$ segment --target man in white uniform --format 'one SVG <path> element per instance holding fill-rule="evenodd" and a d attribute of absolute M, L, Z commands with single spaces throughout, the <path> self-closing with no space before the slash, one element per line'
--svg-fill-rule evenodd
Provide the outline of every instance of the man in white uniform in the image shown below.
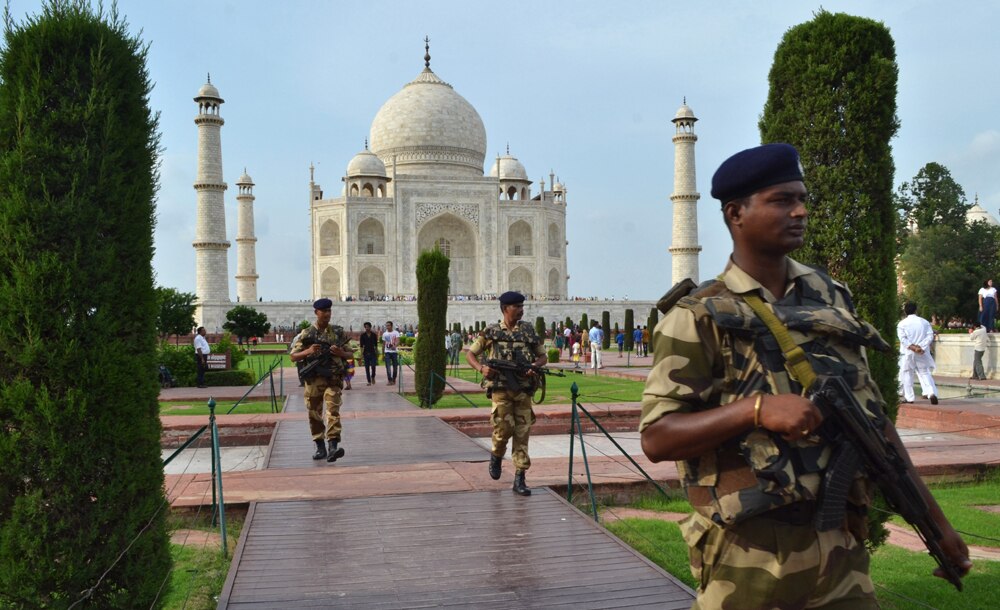
<path fill-rule="evenodd" d="M 914 302 L 907 302 L 904 306 L 905 318 L 898 323 L 897 331 L 900 347 L 900 382 L 902 386 L 904 402 L 912 403 L 915 398 L 913 387 L 913 372 L 917 374 L 923 395 L 928 397 L 932 404 L 938 404 L 936 387 L 931 373 L 935 370 L 935 362 L 930 352 L 930 346 L 934 337 L 933 329 L 928 321 L 915 314 L 917 307 Z"/>

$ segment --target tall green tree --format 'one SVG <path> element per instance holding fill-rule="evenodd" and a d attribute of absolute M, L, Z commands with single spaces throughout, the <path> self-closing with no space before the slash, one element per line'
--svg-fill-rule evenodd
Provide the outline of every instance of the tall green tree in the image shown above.
<path fill-rule="evenodd" d="M 955 318 L 973 322 L 978 316 L 978 291 L 985 279 L 998 277 L 1000 270 L 1000 227 L 991 226 L 982 221 L 957 228 L 943 224 L 929 227 L 910 236 L 903 254 L 900 258 L 900 270 L 903 279 L 905 299 L 918 302 L 920 315 L 933 319 L 940 324 Z"/>
<path fill-rule="evenodd" d="M 602 349 L 606 350 L 610 348 L 610 343 L 612 338 L 611 333 L 612 331 L 610 323 L 610 311 L 602 311 L 601 325 L 603 330 Z"/>
<path fill-rule="evenodd" d="M 159 309 L 156 321 L 157 331 L 161 340 L 165 340 L 171 335 L 185 335 L 191 332 L 195 324 L 195 315 L 197 296 L 192 293 L 181 292 L 173 288 L 163 287 L 156 287 L 156 295 Z"/>
<path fill-rule="evenodd" d="M 897 203 L 904 226 L 911 230 L 922 231 L 932 226 L 945 225 L 957 230 L 963 229 L 967 223 L 966 214 L 972 205 L 967 202 L 964 190 L 955 181 L 947 168 L 935 162 L 930 162 L 920 169 L 911 181 L 903 183 L 898 190 Z"/>
<path fill-rule="evenodd" d="M 243 305 L 237 305 L 226 313 L 227 322 L 223 323 L 223 328 L 239 338 L 245 338 L 263 336 L 270 330 L 270 324 L 265 313 L 259 312 L 255 309 L 251 307 Z"/>
<path fill-rule="evenodd" d="M 84 2 L 52 1 L 19 24 L 8 16 L 0 58 L 0 314 L 0 544 L 0 607 L 66 607 L 86 597 L 85 607 L 131 608 L 152 606 L 170 572 L 157 398 L 156 335 L 157 300 L 152 273 L 154 204 L 157 182 L 157 121 L 148 104 L 151 86 L 146 65 L 147 48 L 116 12 L 97 12 Z"/>
<path fill-rule="evenodd" d="M 415 370 L 415 388 L 420 399 L 422 407 L 430 407 L 440 399 L 444 390 L 443 380 L 447 363 L 444 342 L 445 323 L 447 312 L 449 285 L 448 273 L 450 264 L 449 258 L 438 249 L 434 248 L 419 255 L 416 268 L 418 295 L 417 302 L 418 324 L 420 331 L 420 338 L 414 350 Z"/>
<path fill-rule="evenodd" d="M 789 142 L 799 150 L 809 193 L 809 229 L 804 247 L 792 255 L 801 260 L 825 268 L 835 278 L 849 286 L 859 313 L 890 340 L 894 336 L 898 310 L 894 259 L 897 216 L 892 192 L 894 171 L 890 142 L 900 126 L 895 112 L 898 70 L 893 39 L 885 26 L 874 20 L 819 10 L 811 21 L 788 29 L 776 51 L 769 77 L 770 90 L 759 124 L 762 142 Z M 894 418 L 897 405 L 895 354 L 872 353 L 869 365 Z"/>

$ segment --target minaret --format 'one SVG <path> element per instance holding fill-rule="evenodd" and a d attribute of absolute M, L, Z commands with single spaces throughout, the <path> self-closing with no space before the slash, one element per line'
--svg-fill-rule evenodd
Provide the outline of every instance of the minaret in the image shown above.
<path fill-rule="evenodd" d="M 675 284 L 686 278 L 692 279 L 695 283 L 699 283 L 699 252 L 703 249 L 698 245 L 697 204 L 700 196 L 696 189 L 695 148 L 697 137 L 694 133 L 694 124 L 697 120 L 693 112 L 686 104 L 686 98 L 672 121 L 675 125 L 676 133 L 672 140 L 675 146 L 674 191 L 670 197 L 673 204 L 673 242 L 669 250 L 672 256 L 672 275 L 671 282 Z"/>
<path fill-rule="evenodd" d="M 242 303 L 253 302 L 257 301 L 257 280 L 259 276 L 256 272 L 255 253 L 255 244 L 257 240 L 254 233 L 254 218 L 253 203 L 255 199 L 253 192 L 254 183 L 245 170 L 236 183 L 238 190 L 238 213 L 237 220 L 238 228 L 236 240 L 237 244 L 237 265 L 236 286 L 237 298 Z"/>
<path fill-rule="evenodd" d="M 196 234 L 193 246 L 196 251 L 196 293 L 199 304 L 230 302 L 227 251 L 231 244 L 226 239 L 224 196 L 227 185 L 223 180 L 221 146 L 221 128 L 224 122 L 220 115 L 220 106 L 224 102 L 216 88 L 211 84 L 209 75 L 208 82 L 202 86 L 194 100 L 198 105 L 199 111 L 195 121 L 199 131 L 197 176 L 194 185 L 197 195 L 197 215 Z"/>

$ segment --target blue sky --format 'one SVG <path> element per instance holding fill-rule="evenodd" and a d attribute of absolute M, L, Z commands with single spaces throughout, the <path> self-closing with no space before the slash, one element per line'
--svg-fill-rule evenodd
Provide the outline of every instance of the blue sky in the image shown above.
<path fill-rule="evenodd" d="M 861 1 L 571 2 L 370 1 L 366 2 L 119 0 L 119 10 L 150 45 L 149 68 L 155 86 L 150 103 L 160 114 L 163 147 L 154 265 L 159 284 L 194 292 L 195 175 L 197 152 L 194 96 L 209 72 L 224 99 L 223 154 L 231 275 L 235 274 L 236 180 L 245 167 L 255 181 L 258 291 L 264 300 L 297 300 L 310 298 L 308 184 L 310 162 L 316 164 L 316 179 L 328 193 L 339 192 L 340 179 L 351 157 L 363 148 L 372 120 L 382 104 L 423 69 L 423 36 L 431 36 L 431 68 L 477 108 L 485 124 L 488 141 L 487 162 L 508 144 L 536 184 L 553 170 L 568 188 L 569 293 L 579 296 L 658 298 L 669 286 L 673 172 L 672 119 L 684 96 L 696 115 L 701 271 L 703 278 L 722 270 L 730 244 L 715 201 L 709 195 L 711 174 L 732 153 L 760 142 L 756 124 L 767 95 L 767 73 L 784 31 L 809 19 L 818 8 L 868 17 L 887 24 L 895 40 L 900 71 L 898 105 L 901 128 L 893 144 L 897 184 L 911 178 L 927 161 L 945 164 L 965 191 L 996 216 L 1000 207 L 1000 119 L 996 67 L 1000 51 L 995 29 L 1000 11 L 995 2 Z M 38 11 L 38 2 L 11 1 L 14 18 Z"/>

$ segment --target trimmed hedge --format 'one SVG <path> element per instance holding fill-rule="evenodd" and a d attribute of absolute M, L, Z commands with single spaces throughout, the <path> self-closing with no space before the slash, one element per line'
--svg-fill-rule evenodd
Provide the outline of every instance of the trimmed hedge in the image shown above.
<path fill-rule="evenodd" d="M 220 370 L 206 371 L 205 376 L 205 382 L 207 386 L 252 386 L 256 380 L 253 371 L 244 369 L 242 370 Z"/>

